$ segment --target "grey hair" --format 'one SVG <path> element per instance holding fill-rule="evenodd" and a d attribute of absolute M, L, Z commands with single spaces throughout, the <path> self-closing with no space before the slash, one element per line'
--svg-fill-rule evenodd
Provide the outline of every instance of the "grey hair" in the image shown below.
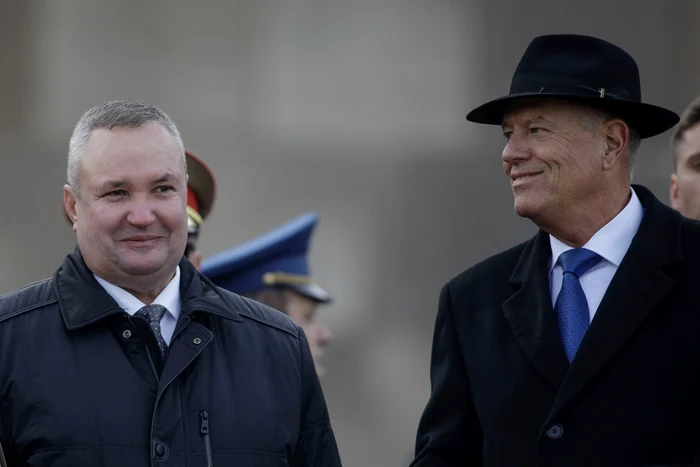
<path fill-rule="evenodd" d="M 126 128 L 138 128 L 148 123 L 153 122 L 161 124 L 174 138 L 182 156 L 184 166 L 186 171 L 186 156 L 183 142 L 176 125 L 166 113 L 156 106 L 142 102 L 127 100 L 114 100 L 98 105 L 85 112 L 76 125 L 69 143 L 67 173 L 67 182 L 78 196 L 80 188 L 79 177 L 80 165 L 84 147 L 93 131 L 99 129 L 111 129 L 119 127 Z"/>
<path fill-rule="evenodd" d="M 580 115 L 580 120 L 582 125 L 586 131 L 593 131 L 598 127 L 607 121 L 611 120 L 618 117 L 610 113 L 600 109 L 592 107 L 587 107 Z M 631 125 L 625 121 L 629 129 L 629 138 L 627 152 L 627 162 L 631 179 L 633 177 L 638 151 L 641 144 L 641 137 L 638 131 Z"/>

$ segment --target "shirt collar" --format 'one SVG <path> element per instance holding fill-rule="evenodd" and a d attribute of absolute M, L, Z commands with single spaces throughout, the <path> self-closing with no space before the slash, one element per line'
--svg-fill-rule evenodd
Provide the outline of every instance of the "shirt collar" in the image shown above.
<path fill-rule="evenodd" d="M 141 308 L 147 306 L 133 295 L 122 288 L 110 283 L 94 274 L 95 279 L 126 313 L 132 316 Z M 177 320 L 181 310 L 181 304 L 179 287 L 180 281 L 180 268 L 178 266 L 174 277 L 152 303 L 164 306 L 170 315 Z"/>
<path fill-rule="evenodd" d="M 644 211 L 642 206 L 634 190 L 630 186 L 631 198 L 623 210 L 591 237 L 583 247 L 596 253 L 609 262 L 618 267 L 626 253 L 641 223 Z M 549 271 L 550 273 L 557 263 L 559 255 L 573 248 L 550 235 L 551 259 Z"/>

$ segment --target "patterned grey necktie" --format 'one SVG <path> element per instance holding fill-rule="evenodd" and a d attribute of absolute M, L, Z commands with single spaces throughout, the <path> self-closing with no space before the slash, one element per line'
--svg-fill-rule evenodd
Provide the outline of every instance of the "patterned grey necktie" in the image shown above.
<path fill-rule="evenodd" d="M 163 316 L 168 311 L 164 306 L 155 304 L 157 305 L 150 305 L 143 307 L 137 311 L 134 315 L 143 318 L 149 325 L 155 337 L 161 351 L 161 355 L 165 357 L 168 347 L 161 333 L 161 326 L 160 322 Z"/>

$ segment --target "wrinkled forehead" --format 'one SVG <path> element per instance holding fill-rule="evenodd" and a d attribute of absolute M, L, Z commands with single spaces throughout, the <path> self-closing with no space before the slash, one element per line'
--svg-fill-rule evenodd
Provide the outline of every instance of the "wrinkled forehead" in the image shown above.
<path fill-rule="evenodd" d="M 81 178 L 93 179 L 112 178 L 132 179 L 136 180 L 146 178 L 159 177 L 166 173 L 179 178 L 186 179 L 184 157 L 175 139 L 165 128 L 158 124 L 148 124 L 137 128 L 129 128 L 97 129 L 92 132 L 83 149 L 80 160 L 81 164 Z"/>
<path fill-rule="evenodd" d="M 700 159 L 700 123 L 698 123 L 686 130 L 683 134 L 681 139 L 675 144 L 676 153 L 678 161 L 682 161 L 691 158 L 696 159 Z"/>
<path fill-rule="evenodd" d="M 684 146 L 692 148 L 700 149 L 700 122 L 689 127 L 683 131 L 680 139 L 677 143 L 677 146 Z"/>
<path fill-rule="evenodd" d="M 538 119 L 542 119 L 554 123 L 577 119 L 585 110 L 587 106 L 573 101 L 562 99 L 547 97 L 526 97 L 515 101 L 509 105 L 504 114 L 502 122 L 502 126 L 512 126 L 519 123 L 528 122 Z"/>

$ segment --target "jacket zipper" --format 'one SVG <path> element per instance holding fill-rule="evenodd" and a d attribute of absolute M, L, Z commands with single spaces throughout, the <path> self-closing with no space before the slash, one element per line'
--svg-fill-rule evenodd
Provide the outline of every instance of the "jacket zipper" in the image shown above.
<path fill-rule="evenodd" d="M 145 338 L 138 327 L 134 325 L 133 321 L 129 316 L 129 320 L 139 333 L 143 342 L 150 365 L 158 385 L 160 382 L 160 378 L 155 366 L 151 353 Z"/>
<path fill-rule="evenodd" d="M 200 433 L 204 436 L 205 454 L 206 463 L 207 467 L 213 467 L 210 436 L 209 431 L 209 427 L 208 412 L 203 410 L 200 414 Z"/>
<path fill-rule="evenodd" d="M 145 346 L 149 362 L 155 377 L 158 384 L 160 384 L 160 379 L 155 367 L 155 365 L 150 351 L 147 344 Z"/>
<path fill-rule="evenodd" d="M 129 317 L 129 320 L 134 327 L 139 333 L 143 342 L 150 365 L 158 385 L 160 383 L 160 378 L 155 366 L 151 353 L 145 338 L 138 327 L 134 324 L 131 317 Z"/>

